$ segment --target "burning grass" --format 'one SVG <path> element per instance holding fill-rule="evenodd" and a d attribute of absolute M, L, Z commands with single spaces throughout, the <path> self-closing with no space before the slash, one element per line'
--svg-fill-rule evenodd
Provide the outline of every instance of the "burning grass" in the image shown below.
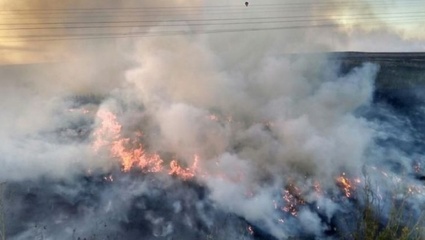
<path fill-rule="evenodd" d="M 355 226 L 350 228 L 349 232 L 340 231 L 337 225 L 335 231 L 344 239 L 420 239 L 420 233 L 423 223 L 422 216 L 414 225 L 408 215 L 408 211 L 405 205 L 408 199 L 394 201 L 390 214 L 386 214 L 379 202 L 383 197 L 379 194 L 379 189 L 372 191 L 371 186 L 368 182 L 363 183 L 360 178 L 348 176 L 344 171 L 335 178 L 335 184 L 339 189 L 342 197 L 339 201 L 354 205 L 354 209 L 358 209 Z M 99 122 L 99 127 L 93 134 L 93 150 L 98 153 L 104 151 L 110 156 L 119 161 L 122 172 L 129 172 L 135 169 L 145 173 L 161 173 L 170 175 L 184 181 L 192 180 L 198 175 L 206 175 L 198 164 L 199 156 L 195 154 L 191 164 L 186 166 L 176 159 L 164 160 L 158 153 L 149 153 L 146 148 L 140 142 L 144 135 L 140 132 L 133 137 L 124 137 L 122 127 L 116 115 L 109 111 L 100 110 L 97 115 Z M 310 183 L 290 183 L 282 190 L 280 203 L 273 201 L 275 209 L 288 214 L 290 218 L 298 218 L 299 211 L 315 205 L 314 201 L 305 200 L 306 196 L 313 191 L 318 195 L 328 194 L 321 189 L 320 181 L 314 181 Z M 388 173 L 375 168 L 374 173 L 388 178 Z M 255 233 L 251 225 L 247 231 L 251 236 Z M 406 189 L 411 194 L 416 185 Z M 252 193 L 246 197 L 252 198 L 256 195 Z M 353 221 L 353 215 L 349 215 L 349 221 Z M 285 220 L 279 218 L 278 221 L 284 224 Z M 310 186 L 310 189 L 305 189 L 303 185 Z M 218 117 L 213 117 L 211 121 L 216 121 Z M 208 235 L 208 239 L 212 239 L 213 235 Z M 221 176 L 226 180 L 229 176 Z M 408 217 L 409 223 L 404 222 Z M 369 179 L 364 175 L 364 180 Z M 350 232 L 353 228 L 355 232 Z M 393 197 L 398 194 L 394 193 Z"/>
<path fill-rule="evenodd" d="M 379 178 L 383 184 L 394 181 L 403 185 L 404 193 L 388 193 L 388 186 L 372 190 L 373 185 L 367 182 L 367 177 L 354 174 L 350 169 L 333 171 L 327 180 L 298 168 L 298 162 L 284 170 L 280 177 L 275 179 L 261 179 L 261 185 L 252 184 L 250 172 L 246 170 L 242 164 L 235 164 L 231 161 L 249 162 L 249 159 L 236 158 L 231 154 L 225 155 L 229 158 L 217 159 L 206 156 L 196 148 L 192 149 L 185 155 L 156 148 L 146 139 L 153 133 L 140 131 L 148 128 L 128 126 L 125 118 L 111 111 L 103 109 L 96 111 L 74 108 L 71 113 L 93 116 L 95 124 L 87 140 L 94 156 L 112 162 L 115 166 L 100 173 L 95 169 L 84 171 L 83 178 L 87 178 L 87 185 L 93 185 L 90 192 L 80 179 L 75 180 L 77 186 L 59 186 L 60 192 L 56 188 L 59 183 L 49 180 L 42 188 L 44 193 L 20 191 L 22 196 L 32 195 L 38 197 L 39 203 L 28 202 L 27 209 L 21 212 L 30 212 L 29 216 L 35 205 L 39 208 L 42 216 L 46 216 L 47 220 L 34 218 L 24 224 L 36 222 L 41 228 L 27 231 L 34 236 L 49 236 L 57 234 L 63 227 L 71 224 L 74 219 L 83 219 L 90 215 L 90 210 L 104 215 L 101 225 L 118 226 L 109 232 L 101 231 L 100 240 L 104 236 L 124 236 L 126 231 L 133 231 L 142 236 L 189 236 L 182 239 L 229 239 L 228 233 L 234 234 L 230 239 L 253 240 L 300 239 L 319 237 L 335 239 L 420 239 L 423 223 L 422 217 L 408 216 L 412 211 L 408 198 L 425 192 L 422 184 L 401 181 L 400 175 L 382 169 L 386 166 L 372 167 L 369 176 Z M 94 226 L 84 222 L 75 227 L 72 240 L 78 236 L 95 236 L 100 233 Z M 5 224 L 3 214 L 11 223 L 10 212 L 2 213 L 2 202 L 0 202 L 0 240 L 5 240 Z M 205 115 L 206 121 L 216 122 L 231 127 L 241 127 L 234 122 L 222 120 L 219 115 Z M 268 122 L 256 124 L 265 128 L 264 132 L 269 133 L 274 132 L 273 123 Z M 226 202 L 222 208 L 220 199 L 214 198 L 214 187 L 220 185 L 220 195 Z M 266 215 L 263 219 L 250 218 L 245 216 L 244 212 Z M 50 194 L 58 198 L 52 202 L 54 207 L 43 205 L 45 199 L 52 199 Z M 214 166 L 219 166 L 211 170 L 205 160 L 212 160 Z M 146 192 L 131 188 L 141 185 L 146 187 Z M 384 198 L 393 198 L 393 204 L 390 211 L 388 201 Z M 15 237 L 13 226 L 8 231 L 9 236 Z M 414 168 L 416 173 L 420 173 L 420 165 L 416 164 Z M 281 232 L 288 235 L 282 238 L 275 237 Z M 343 226 L 344 217 L 347 217 L 347 227 Z M 230 145 L 231 151 L 238 152 L 237 148 Z M 56 214 L 46 215 L 53 208 Z M 4 203 L 10 203 L 9 194 Z M 119 220 L 113 215 L 119 211 Z M 206 212 L 210 215 L 200 220 Z M 224 223 L 226 215 L 231 219 Z M 44 190 L 47 185 L 52 185 L 50 189 Z M 61 216 L 58 221 L 53 215 Z M 103 203 L 99 196 L 105 196 Z M 49 230 L 43 227 L 45 222 Z M 127 206 L 120 210 L 121 205 Z M 220 166 L 224 162 L 225 167 Z M 262 213 L 270 209 L 266 214 Z M 229 188 L 231 193 L 226 192 Z"/>
<path fill-rule="evenodd" d="M 134 139 L 122 137 L 122 126 L 118 121 L 116 115 L 109 111 L 104 110 L 100 110 L 97 115 L 100 122 L 100 127 L 93 133 L 94 141 L 92 147 L 95 152 L 98 152 L 104 149 L 111 156 L 119 160 L 123 171 L 127 172 L 134 168 L 138 168 L 146 172 L 168 172 L 169 175 L 177 176 L 183 179 L 189 179 L 194 177 L 197 169 L 198 156 L 194 155 L 193 164 L 189 167 L 184 167 L 175 159 L 171 160 L 167 166 L 164 160 L 156 153 L 150 153 L 146 151 L 145 146 L 139 143 L 140 138 L 144 135 L 142 133 L 138 133 Z"/>
<path fill-rule="evenodd" d="M 161 229 L 158 234 L 169 234 L 165 230 L 169 220 L 168 218 L 159 217 L 152 223 L 146 219 L 145 212 L 150 212 L 152 216 L 157 216 L 156 211 L 166 211 L 168 216 L 175 220 L 185 213 L 180 208 L 188 208 L 192 211 L 198 211 L 193 207 L 197 202 L 196 198 L 204 198 L 209 190 L 193 181 L 193 178 L 180 178 L 180 175 L 175 175 L 179 180 L 173 182 L 173 186 L 162 186 L 161 180 L 157 179 L 159 173 L 145 172 L 141 169 L 136 168 L 129 172 L 119 171 L 99 177 L 95 175 L 86 179 L 88 185 L 80 189 L 82 195 L 92 194 L 93 199 L 89 201 L 84 200 L 78 205 L 71 204 L 69 207 L 81 210 L 99 204 L 94 202 L 98 194 L 90 191 L 98 191 L 113 192 L 120 188 L 119 196 L 126 193 L 127 183 L 133 182 L 137 185 L 147 182 L 155 185 L 149 185 L 150 191 L 159 193 L 152 195 L 137 194 L 132 201 L 134 206 L 128 216 L 129 219 L 121 223 L 130 229 L 139 228 L 141 224 L 154 224 L 151 226 Z M 398 193 L 394 192 L 390 197 L 394 198 L 390 213 L 386 218 L 387 213 L 380 203 L 381 199 L 372 188 L 372 185 L 367 182 L 361 186 L 355 179 L 345 175 L 340 175 L 346 179 L 342 182 L 351 182 L 352 184 L 349 189 L 350 195 L 346 194 L 348 187 L 335 179 L 335 185 L 339 187 L 339 193 L 334 195 L 340 198 L 340 205 L 348 204 L 352 212 L 347 213 L 347 225 L 353 225 L 347 233 L 340 224 L 335 225 L 335 232 L 328 235 L 331 239 L 388 239 L 422 239 L 421 233 L 424 221 L 422 215 L 414 224 L 410 224 L 414 219 L 408 207 L 409 194 L 404 194 L 405 198 L 395 198 Z M 281 203 L 276 203 L 275 210 L 282 213 L 281 226 L 283 228 L 292 222 L 301 221 L 304 210 L 314 208 L 314 203 L 309 200 L 307 191 L 301 182 L 295 182 L 283 187 L 281 194 Z M 225 234 L 229 231 L 222 231 L 222 227 L 239 228 L 231 239 L 252 240 L 274 240 L 278 239 L 271 236 L 263 237 L 261 227 L 252 222 L 241 220 L 238 225 L 234 223 L 239 216 L 230 214 L 229 221 L 226 213 L 214 210 L 211 214 L 219 217 L 222 221 L 215 222 L 211 227 L 205 225 L 202 234 L 205 234 L 206 239 L 229 239 Z M 311 188 L 315 189 L 315 194 L 329 194 L 316 182 L 312 182 Z M 289 235 L 287 239 L 306 239 L 311 235 Z M 42 226 L 37 230 L 36 235 L 49 234 Z M 170 200 L 181 202 L 181 206 L 168 205 Z M 119 201 L 99 208 L 114 208 Z M 57 208 L 62 205 L 53 203 L 56 214 L 62 211 Z M 77 228 L 73 236 L 79 236 L 81 230 Z M 35 203 L 40 209 L 45 209 L 42 203 Z M 46 225 L 48 229 L 60 227 L 56 225 Z M 66 198 L 60 195 L 54 195 L 53 199 Z M 75 191 L 76 186 L 69 186 L 69 190 Z M 51 188 L 56 189 L 54 182 L 49 184 Z M 31 201 L 29 207 L 33 208 L 35 204 Z M 39 195 L 36 199 L 47 199 Z M 249 198 L 255 198 L 255 193 L 253 193 Z M 181 196 L 186 202 L 179 200 Z M 178 213 L 169 214 L 175 210 Z M 197 188 L 204 188 L 198 192 Z M 5 223 L 1 221 L 3 229 Z M 205 214 L 201 211 L 196 214 Z M 47 197 L 52 198 L 48 192 Z M 61 187 L 63 192 L 65 185 Z M 179 227 L 174 221 L 175 227 Z M 1 240 L 6 239 L 3 235 Z"/>

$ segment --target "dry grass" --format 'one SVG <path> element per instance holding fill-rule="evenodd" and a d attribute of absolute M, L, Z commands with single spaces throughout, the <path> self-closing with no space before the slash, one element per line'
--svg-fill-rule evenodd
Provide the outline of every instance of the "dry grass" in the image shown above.
<path fill-rule="evenodd" d="M 364 188 L 364 201 L 363 206 L 359 204 L 358 208 L 360 212 L 357 222 L 357 226 L 354 233 L 349 234 L 349 239 L 362 240 L 385 240 L 389 239 L 406 240 L 417 240 L 424 239 L 423 236 L 425 219 L 424 211 L 422 210 L 418 217 L 414 218 L 413 213 L 408 211 L 406 207 L 408 194 L 403 194 L 406 198 L 399 200 L 392 200 L 389 213 L 388 218 L 384 223 L 381 216 L 385 215 L 379 199 L 370 188 L 371 184 L 367 183 Z M 395 193 L 400 193 L 400 190 L 395 190 Z M 413 225 L 412 222 L 416 222 Z"/>

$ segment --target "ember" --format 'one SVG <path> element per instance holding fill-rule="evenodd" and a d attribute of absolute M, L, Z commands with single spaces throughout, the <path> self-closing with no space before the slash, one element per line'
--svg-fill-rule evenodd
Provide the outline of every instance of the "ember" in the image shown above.
<path fill-rule="evenodd" d="M 284 200 L 284 204 L 286 204 L 280 209 L 282 210 L 289 213 L 293 216 L 297 216 L 298 210 L 300 206 L 305 204 L 305 202 L 303 198 L 302 199 L 301 191 L 297 187 L 292 184 L 289 184 L 283 191 L 282 199 Z"/>
<path fill-rule="evenodd" d="M 345 173 L 342 173 L 336 180 L 338 187 L 339 185 L 347 198 L 348 198 L 352 197 L 353 193 L 353 192 L 355 189 L 355 185 L 353 182 L 353 181 L 346 177 Z"/>
<path fill-rule="evenodd" d="M 128 172 L 133 168 L 137 168 L 147 172 L 161 172 L 168 171 L 168 174 L 177 176 L 184 180 L 187 180 L 194 177 L 198 166 L 199 156 L 194 157 L 193 165 L 189 168 L 184 168 L 175 160 L 171 161 L 168 167 L 166 165 L 159 155 L 155 153 L 147 153 L 142 145 L 138 143 L 131 144 L 131 139 L 122 137 L 121 134 L 122 127 L 119 123 L 116 116 L 112 112 L 100 109 L 97 115 L 100 121 L 100 126 L 94 133 L 93 150 L 97 152 L 103 149 L 107 151 L 109 150 L 110 156 L 119 159 L 123 171 Z M 137 136 L 141 137 L 143 133 L 138 133 Z M 137 147 L 132 148 L 133 144 Z"/>

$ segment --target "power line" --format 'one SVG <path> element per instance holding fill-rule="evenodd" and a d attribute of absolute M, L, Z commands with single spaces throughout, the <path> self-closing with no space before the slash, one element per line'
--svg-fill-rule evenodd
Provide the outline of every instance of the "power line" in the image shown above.
<path fill-rule="evenodd" d="M 166 14 L 162 15 L 154 14 L 142 15 L 138 14 L 131 14 L 108 16 L 110 15 L 96 16 L 91 15 L 85 16 L 77 16 L 69 17 L 71 16 L 60 17 L 38 16 L 30 18 L 21 18 L 23 17 L 15 18 L 2 18 L 4 23 L 0 23 L 0 25 L 20 25 L 25 24 L 29 25 L 56 24 L 71 24 L 81 22 L 80 19 L 85 19 L 85 23 L 87 23 L 93 18 L 101 18 L 99 19 L 108 18 L 116 18 L 123 19 L 134 18 L 138 19 L 143 18 L 145 22 L 152 18 L 157 19 L 163 18 L 164 19 L 158 21 L 190 21 L 196 20 L 205 16 L 212 15 L 217 15 L 217 14 L 229 16 L 229 15 L 240 16 L 245 16 L 245 13 L 239 12 L 241 13 L 222 13 L 208 14 L 206 15 L 201 13 L 185 15 L 180 14 Z M 266 14 L 269 16 L 273 16 L 273 13 L 285 14 L 278 10 L 274 9 L 269 11 L 261 12 L 261 14 Z M 381 11 L 379 12 L 368 13 L 368 15 L 372 14 L 376 15 L 395 14 L 400 14 L 400 13 L 383 12 Z M 301 12 L 306 12 L 304 11 L 289 11 L 286 16 L 292 17 L 292 15 Z M 94 19 L 90 22 L 106 22 L 102 20 L 94 20 Z M 412 14 L 417 13 L 425 13 L 423 10 L 419 12 L 411 12 Z M 325 16 L 312 13 L 312 16 Z M 403 12 L 402 14 L 410 14 L 410 12 Z M 39 22 L 28 22 L 28 20 L 33 21 L 41 21 Z M 362 14 L 349 14 L 352 15 L 364 15 Z M 357 9 L 350 9 L 354 12 Z M 50 22 L 51 19 L 55 20 L 54 22 Z M 303 16 L 306 17 L 312 17 L 310 16 Z M 150 20 L 153 21 L 157 21 L 159 20 Z M 220 19 L 217 16 L 216 19 Z"/>
<path fill-rule="evenodd" d="M 209 34 L 226 33 L 249 32 L 259 31 L 282 30 L 296 29 L 317 28 L 331 28 L 340 27 L 340 24 L 318 24 L 314 25 L 306 25 L 284 26 L 262 27 L 242 28 L 220 29 L 215 29 L 199 31 L 158 31 L 154 32 L 148 31 L 140 31 L 128 33 L 91 33 L 74 35 L 70 36 L 62 35 L 45 35 L 33 36 L 32 38 L 22 39 L 7 40 L 1 42 L 38 42 L 53 41 L 76 40 L 110 39 L 144 37 L 172 36 L 185 35 Z M 417 23 L 417 21 L 411 21 L 406 21 L 394 22 L 393 24 Z M 372 22 L 372 24 L 368 23 L 370 25 L 374 25 Z"/>
<path fill-rule="evenodd" d="M 41 13 L 52 12 L 69 12 L 86 11 L 90 12 L 95 11 L 115 11 L 130 10 L 135 11 L 146 10 L 150 11 L 155 10 L 166 10 L 173 11 L 197 9 L 205 10 L 212 9 L 217 9 L 219 10 L 237 8 L 246 9 L 246 7 L 241 4 L 239 5 L 215 5 L 193 6 L 173 6 L 151 7 L 124 7 L 118 8 L 114 7 L 88 8 L 62 8 L 40 9 L 12 9 L 4 10 L 0 11 L 0 13 L 15 12 L 23 13 L 30 12 L 28 13 L 37 12 Z M 274 7 L 294 7 L 292 6 L 300 7 L 311 6 L 309 7 L 325 6 L 342 4 L 346 6 L 359 5 L 364 6 L 367 2 L 351 1 L 335 1 L 325 2 L 305 1 L 303 2 L 291 2 L 272 4 L 250 4 L 249 9 L 255 8 Z M 378 3 L 382 5 L 394 5 L 394 2 L 390 2 L 387 0 L 377 0 L 372 3 L 376 4 Z M 403 0 L 403 5 L 415 3 L 423 3 L 423 0 Z"/>
<path fill-rule="evenodd" d="M 353 17 L 373 17 L 377 18 L 388 17 L 412 17 L 423 16 L 425 12 L 421 11 L 416 11 L 414 12 L 408 12 L 386 13 L 377 13 L 373 14 L 369 13 L 361 14 L 339 15 L 333 15 L 331 16 L 326 14 L 309 16 L 309 15 L 278 16 L 259 17 L 231 18 L 213 18 L 191 19 L 178 19 L 142 20 L 123 20 L 101 21 L 85 21 L 57 22 L 44 22 L 36 23 L 32 22 L 14 23 L 0 23 L 0 26 L 11 26 L 19 28 L 19 27 L 36 26 L 41 26 L 45 25 L 49 26 L 54 25 L 59 25 L 62 27 L 66 27 L 69 25 L 76 25 L 109 24 L 118 24 L 141 23 L 156 23 L 161 24 L 173 22 L 179 23 L 208 22 L 220 22 L 224 24 L 228 21 L 246 21 L 259 20 L 282 19 L 298 19 L 302 20 L 307 19 L 314 21 L 316 17 L 321 17 L 331 19 L 337 19 L 341 18 L 345 19 L 349 19 Z M 42 28 L 34 28 L 37 29 L 50 29 L 50 27 L 44 27 Z M 9 29 L 14 29 L 12 28 L 6 28 Z"/>
<path fill-rule="evenodd" d="M 180 7 L 165 7 L 113 8 L 47 9 L 13 10 L 23 14 L 43 14 L 35 18 L 42 22 L 6 22 L 0 23 L 0 31 L 16 31 L 13 35 L 6 35 L 0 36 L 3 42 L 8 39 L 12 41 L 53 41 L 87 39 L 96 39 L 163 36 L 241 32 L 294 29 L 338 27 L 342 25 L 331 22 L 339 21 L 353 21 L 353 25 L 365 24 L 372 25 L 390 21 L 394 24 L 407 23 L 418 23 L 425 19 L 425 11 L 399 12 L 392 13 L 385 12 L 361 13 L 335 16 L 326 14 L 306 15 L 292 15 L 297 13 L 297 9 L 305 11 L 305 7 L 315 7 L 322 11 L 326 8 L 333 9 L 336 3 L 345 3 L 344 7 L 350 7 L 350 10 L 354 10 L 358 7 L 365 6 L 361 3 L 347 1 L 314 3 L 305 1 L 280 4 L 260 4 L 256 7 L 236 7 L 245 10 L 241 12 L 236 12 L 224 5 L 209 6 L 205 10 L 206 6 Z M 168 14 L 164 19 L 153 13 L 160 13 L 173 12 L 173 10 L 183 10 L 191 9 L 197 11 L 195 16 L 207 16 L 216 11 L 221 14 L 225 14 L 226 18 L 202 18 L 190 18 L 186 14 L 182 14 L 177 11 L 177 15 L 181 14 L 184 18 L 178 19 L 175 14 Z M 124 14 L 125 17 L 133 16 L 144 17 L 138 20 L 119 20 L 91 21 L 85 18 L 94 14 L 103 14 L 106 13 Z M 70 21 L 60 15 L 62 21 L 44 22 L 40 16 L 50 17 L 58 15 L 65 14 L 65 17 L 82 18 L 86 20 Z M 257 10 L 252 12 L 258 14 L 268 14 L 267 17 L 227 17 L 229 14 L 250 13 L 252 9 Z M 274 16 L 267 13 L 274 12 L 282 13 L 282 9 L 290 10 L 290 14 L 283 16 Z M 21 34 L 17 32 L 23 30 L 39 30 L 44 32 L 36 34 Z M 382 7 L 395 5 L 384 1 L 377 0 L 373 3 Z M 412 0 L 404 2 L 416 7 L 422 0 Z M 100 31 L 92 32 L 82 31 L 90 29 L 112 29 L 117 31 Z M 160 31 L 147 30 L 142 28 L 151 28 L 156 26 L 166 28 Z M 214 29 L 203 29 L 203 27 L 220 26 Z M 108 16 L 98 16 L 99 17 L 120 17 L 116 15 Z M 25 18 L 15 18 L 14 20 L 21 21 Z M 129 32 L 129 28 L 139 28 L 133 30 Z M 154 15 L 145 15 L 142 13 L 149 13 Z M 66 32 L 56 32 L 61 29 Z M 190 29 L 181 30 L 182 27 Z M 193 29 L 189 27 L 202 27 Z M 0 11 L 3 14 L 8 11 Z M 237 25 L 241 27 L 231 28 Z M 82 30 L 77 33 L 74 30 Z M 153 19 L 148 16 L 159 18 Z M 72 32 L 64 30 L 72 30 Z"/>
<path fill-rule="evenodd" d="M 297 9 L 303 11 L 305 11 L 307 7 L 318 10 L 332 10 L 337 9 L 335 4 L 320 5 L 314 5 L 285 6 L 287 5 L 271 6 L 265 8 L 251 7 L 248 8 L 244 7 L 233 9 L 235 8 L 231 8 L 203 9 L 205 8 L 183 10 L 173 9 L 159 10 L 144 8 L 120 8 L 116 9 L 98 8 L 74 10 L 41 10 L 37 11 L 27 10 L 0 11 L 0 14 L 7 16 L 15 13 L 19 13 L 21 18 L 27 14 L 31 15 L 34 14 L 45 14 L 43 15 L 38 15 L 37 18 L 51 18 L 52 16 L 59 15 L 56 17 L 71 17 L 72 15 L 76 15 L 80 16 L 84 14 L 90 14 L 91 17 L 102 17 L 98 14 L 110 14 L 114 15 L 121 14 L 149 14 L 153 15 L 161 13 L 166 14 L 179 14 L 188 15 L 195 14 L 195 15 L 208 13 L 211 14 L 230 13 L 234 14 L 252 12 L 258 13 L 259 12 L 280 12 L 283 10 L 293 11 Z M 350 7 L 351 10 L 358 8 L 362 9 L 365 5 L 357 2 L 350 4 L 345 4 L 344 7 Z M 416 2 L 403 3 L 403 6 L 415 7 L 424 5 L 424 3 L 420 1 Z M 378 7 L 392 7 L 396 5 L 386 3 L 384 4 L 379 4 Z M 376 7 L 376 0 L 375 5 Z"/>
<path fill-rule="evenodd" d="M 188 22 L 182 21 L 168 21 L 164 22 L 158 21 L 125 21 L 97 22 L 97 24 L 133 24 L 131 25 L 91 25 L 81 26 L 81 24 L 95 24 L 93 23 L 81 22 L 76 26 L 71 25 L 65 26 L 32 27 L 21 27 L 23 26 L 16 27 L 0 28 L 0 31 L 19 30 L 62 30 L 71 29 L 75 30 L 82 29 L 123 28 L 149 28 L 157 26 L 166 27 L 179 27 L 202 26 L 232 25 L 262 24 L 281 23 L 292 23 L 315 22 L 319 22 L 341 20 L 347 21 L 362 20 L 378 20 L 382 21 L 399 20 L 406 20 L 425 19 L 425 13 L 421 14 L 404 16 L 388 16 L 384 18 L 376 18 L 376 16 L 370 15 L 365 15 L 362 17 L 355 17 L 333 18 L 332 19 L 326 18 L 320 18 L 300 19 L 280 17 L 249 18 L 217 19 L 213 20 L 215 22 L 198 20 Z M 287 19 L 285 20 L 270 20 L 272 19 Z M 151 24 L 153 23 L 159 23 L 157 24 Z M 262 20 L 264 21 L 257 21 Z"/>

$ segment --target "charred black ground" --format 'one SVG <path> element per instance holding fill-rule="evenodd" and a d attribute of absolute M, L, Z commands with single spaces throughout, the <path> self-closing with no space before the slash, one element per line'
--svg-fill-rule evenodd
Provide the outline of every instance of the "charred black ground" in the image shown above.
<path fill-rule="evenodd" d="M 122 173 L 118 169 L 106 174 L 89 173 L 84 172 L 72 179 L 55 179 L 46 177 L 31 181 L 12 181 L 6 183 L 3 201 L 7 235 L 7 239 L 57 239 L 58 235 L 62 239 L 171 239 L 237 239 L 276 240 L 260 223 L 252 223 L 237 215 L 220 208 L 208 198 L 209 190 L 205 187 L 194 182 L 177 179 L 169 181 L 172 176 L 138 172 Z M 410 155 L 421 152 L 425 126 L 425 99 L 423 94 L 425 89 L 425 53 L 368 53 L 347 52 L 331 54 L 331 60 L 341 64 L 341 75 L 365 62 L 371 62 L 379 65 L 380 69 L 377 77 L 373 103 L 371 107 L 359 109 L 356 114 L 374 122 L 386 124 L 390 127 L 400 129 L 400 135 L 409 130 L 410 140 L 402 140 L 396 136 L 388 138 L 375 140 L 382 146 L 394 147 Z M 345 225 L 351 213 L 339 212 L 340 219 L 333 218 L 329 220 L 319 212 L 323 224 L 327 226 L 321 237 L 340 237 L 339 232 L 351 227 Z M 78 129 L 79 134 L 73 139 L 63 139 L 63 141 L 84 141 L 91 133 L 92 119 L 82 119 L 69 124 L 69 128 Z M 76 107 L 87 104 L 100 104 L 101 96 L 82 96 L 69 99 Z M 0 67 L 0 73 L 16 75 L 22 66 Z M 295 228 L 291 237 L 299 239 L 315 239 L 315 235 L 301 234 Z M 335 199 L 342 204 L 351 207 L 357 204 L 355 199 L 348 201 Z M 425 177 L 419 173 L 411 179 L 423 180 Z M 49 134 L 58 135 L 67 129 L 63 128 Z M 397 172 L 400 168 L 394 160 L 393 171 Z M 315 208 L 314 204 L 308 204 L 304 207 Z M 387 116 L 398 116 L 391 119 Z"/>

